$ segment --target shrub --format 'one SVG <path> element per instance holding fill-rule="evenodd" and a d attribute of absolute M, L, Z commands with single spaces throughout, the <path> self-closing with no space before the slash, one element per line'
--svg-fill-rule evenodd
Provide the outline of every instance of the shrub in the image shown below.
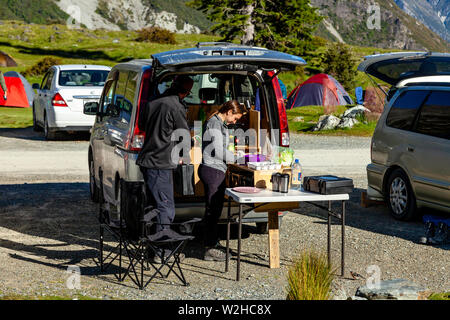
<path fill-rule="evenodd" d="M 325 53 L 323 58 L 324 72 L 331 75 L 338 81 L 342 84 L 345 89 L 349 92 L 353 90 L 355 86 L 355 79 L 357 74 L 356 67 L 356 61 L 354 56 L 352 52 L 349 47 L 342 43 L 337 43 L 330 46 Z"/>
<path fill-rule="evenodd" d="M 32 76 L 38 76 L 44 74 L 48 71 L 48 69 L 54 65 L 57 65 L 62 63 L 60 59 L 55 58 L 51 57 L 45 57 L 39 61 L 34 65 L 24 71 L 23 74 L 25 77 Z"/>
<path fill-rule="evenodd" d="M 327 257 L 323 254 L 312 251 L 305 251 L 294 261 L 294 265 L 289 270 L 288 275 L 287 300 L 327 300 L 330 298 L 331 286 L 333 279 L 333 272 L 332 267 L 328 265 Z"/>
<path fill-rule="evenodd" d="M 153 42 L 163 44 L 176 44 L 175 35 L 174 33 L 168 30 L 158 27 L 147 27 L 149 28 L 144 28 L 138 31 L 137 30 L 138 36 L 136 40 L 136 41 Z"/>

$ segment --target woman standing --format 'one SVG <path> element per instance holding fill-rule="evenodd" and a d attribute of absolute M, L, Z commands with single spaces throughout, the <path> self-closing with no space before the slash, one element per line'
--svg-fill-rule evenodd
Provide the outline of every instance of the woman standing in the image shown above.
<path fill-rule="evenodd" d="M 236 123 L 243 115 L 247 111 L 237 101 L 233 100 L 227 102 L 215 113 L 206 121 L 203 127 L 203 133 L 202 152 L 203 156 L 202 163 L 199 167 L 198 172 L 200 179 L 204 185 L 205 193 L 205 240 L 204 238 L 205 249 L 204 260 L 213 261 L 225 261 L 225 251 L 219 247 L 218 222 L 223 208 L 226 185 L 225 180 L 225 176 L 227 169 L 227 162 L 234 162 L 234 153 L 228 150 L 229 138 L 228 125 Z"/>

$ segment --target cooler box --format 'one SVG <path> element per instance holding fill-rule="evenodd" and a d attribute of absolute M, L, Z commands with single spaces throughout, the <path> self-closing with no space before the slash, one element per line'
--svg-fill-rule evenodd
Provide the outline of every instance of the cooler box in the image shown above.
<path fill-rule="evenodd" d="M 323 194 L 348 194 L 352 192 L 354 187 L 352 179 L 339 177 L 330 175 L 326 175 L 322 176 L 312 176 L 304 177 L 303 184 L 304 191 L 308 191 Z"/>

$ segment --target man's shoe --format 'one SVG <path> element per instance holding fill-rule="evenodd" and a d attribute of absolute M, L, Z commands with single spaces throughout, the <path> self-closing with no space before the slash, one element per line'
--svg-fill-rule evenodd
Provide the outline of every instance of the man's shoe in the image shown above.
<path fill-rule="evenodd" d="M 160 252 L 159 254 L 155 254 L 152 260 L 153 263 L 156 264 L 162 264 L 162 260 L 161 258 L 162 254 Z M 185 256 L 185 254 L 183 253 L 179 253 L 178 256 L 180 262 L 184 260 Z M 170 256 L 171 252 L 166 250 L 164 256 L 165 260 L 166 259 Z M 175 260 L 175 254 L 170 257 L 169 262 L 174 262 Z"/>
<path fill-rule="evenodd" d="M 446 243 L 448 238 L 448 227 L 446 223 L 442 222 L 440 222 L 436 231 L 434 237 L 428 239 L 430 244 L 435 244 L 437 245 Z"/>
<path fill-rule="evenodd" d="M 226 259 L 226 255 L 224 251 L 219 249 L 216 247 L 209 247 L 211 248 L 206 248 L 204 256 L 204 260 L 207 261 L 225 261 Z"/>

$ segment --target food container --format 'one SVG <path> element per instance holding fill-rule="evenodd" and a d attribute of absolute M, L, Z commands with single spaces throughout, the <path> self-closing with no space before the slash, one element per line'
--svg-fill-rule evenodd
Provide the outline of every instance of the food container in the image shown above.
<path fill-rule="evenodd" d="M 272 187 L 272 191 L 277 192 L 281 191 L 280 190 L 280 184 L 281 176 L 283 176 L 279 173 L 273 173 L 271 179 Z"/>
<path fill-rule="evenodd" d="M 257 162 L 257 163 L 261 162 L 265 162 L 266 158 L 266 156 L 265 155 L 258 154 L 254 155 L 244 155 L 245 163 L 253 162 L 253 163 Z"/>
<path fill-rule="evenodd" d="M 281 193 L 288 193 L 289 189 L 290 174 L 280 174 L 279 189 Z"/>

